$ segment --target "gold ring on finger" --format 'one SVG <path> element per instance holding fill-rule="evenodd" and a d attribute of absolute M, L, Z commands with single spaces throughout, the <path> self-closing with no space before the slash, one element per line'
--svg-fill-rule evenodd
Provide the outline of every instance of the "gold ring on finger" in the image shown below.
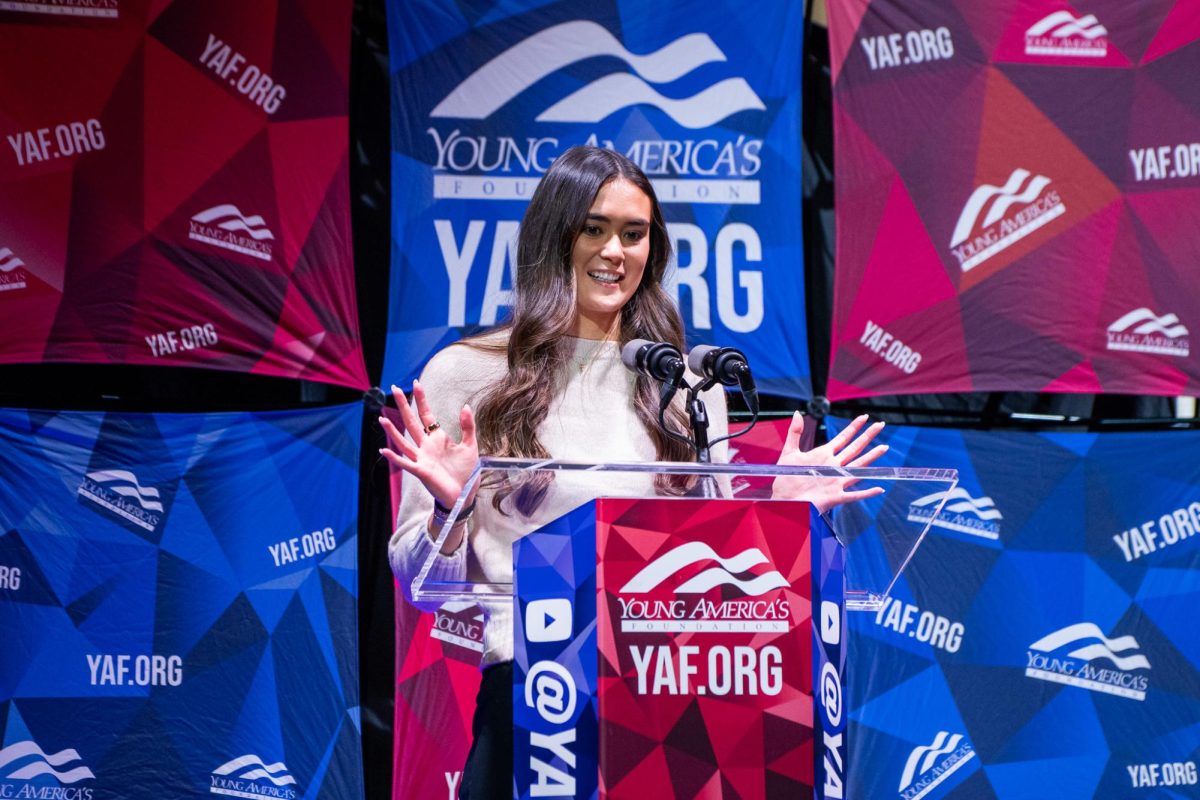
<path fill-rule="evenodd" d="M 439 429 L 441 427 L 439 422 L 435 421 L 423 427 L 424 433 L 428 435 Z"/>

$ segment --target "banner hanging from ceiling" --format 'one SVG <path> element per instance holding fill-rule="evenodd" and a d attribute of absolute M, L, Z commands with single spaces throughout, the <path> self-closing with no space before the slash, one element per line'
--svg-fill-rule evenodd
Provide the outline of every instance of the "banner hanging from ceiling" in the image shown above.
<path fill-rule="evenodd" d="M 1000 3 L 833 0 L 829 3 L 837 158 L 837 259 L 829 397 L 836 399 L 900 393 L 1007 390 L 1174 395 L 1200 392 L 1200 347 L 1191 346 L 1192 332 L 1200 332 L 1200 295 L 1195 290 L 1200 237 L 1200 99 L 1190 78 L 1200 66 L 1200 20 L 1189 2 L 1074 3 L 1057 0 L 1006 0 Z"/>
<path fill-rule="evenodd" d="M 678 300 L 691 344 L 716 343 L 744 349 L 762 389 L 793 396 L 810 394 L 800 224 L 800 103 L 802 4 L 769 4 L 748 14 L 745 4 L 730 1 L 651 4 L 632 2 L 532 2 L 475 4 L 473 13 L 447 0 L 388 3 L 392 81 L 392 292 L 384 379 L 406 387 L 434 352 L 462 336 L 504 321 L 510 301 L 518 225 L 538 180 L 557 156 L 574 145 L 591 144 L 622 152 L 643 169 L 655 185 L 676 255 L 670 291 Z"/>
<path fill-rule="evenodd" d="M 846 711 L 849 719 L 847 797 L 948 800 L 1029 796 L 1047 786 L 1070 798 L 1191 797 L 1198 791 L 1196 721 L 1200 716 L 1200 642 L 1195 633 L 1195 605 L 1200 593 L 1200 470 L 1191 454 L 1200 444 L 1200 433 L 1179 431 L 1117 434 L 960 432 L 888 425 L 881 437 L 891 448 L 879 466 L 957 468 L 960 482 L 949 497 L 934 495 L 910 501 L 906 517 L 913 526 L 930 525 L 930 531 L 884 606 L 876 612 L 849 612 L 850 644 Z"/>
<path fill-rule="evenodd" d="M 322 409 L 250 414 L 166 415 L 0 410 L 0 626 L 7 642 L 0 660 L 0 796 L 85 800 L 218 796 L 291 800 L 307 797 L 358 800 L 363 793 L 358 694 L 357 585 L 357 502 L 361 404 Z"/>
<path fill-rule="evenodd" d="M 15 77 L 0 88 L 0 293 L 0 363 L 75 362 L 209 367 L 363 387 L 367 384 L 359 337 L 350 231 L 347 168 L 350 4 L 344 0 L 271 0 L 257 3 L 127 0 L 11 0 L 0 4 L 0 73 Z"/>

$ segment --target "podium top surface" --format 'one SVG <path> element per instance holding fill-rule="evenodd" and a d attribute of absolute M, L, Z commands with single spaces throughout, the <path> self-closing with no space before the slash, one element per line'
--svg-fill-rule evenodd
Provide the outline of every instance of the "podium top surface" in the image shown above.
<path fill-rule="evenodd" d="M 589 501 L 601 498 L 690 498 L 779 501 L 810 504 L 848 550 L 846 576 L 847 607 L 870 609 L 881 606 L 932 525 L 948 513 L 955 517 L 945 526 L 974 524 L 960 513 L 963 500 L 956 493 L 958 470 L 941 468 L 885 467 L 785 466 L 767 464 L 675 462 L 601 463 L 517 458 L 482 458 L 437 536 L 434 549 L 412 584 L 412 598 L 423 602 L 512 597 L 511 566 L 461 581 L 430 580 L 438 548 L 473 495 L 475 505 L 468 529 L 468 541 L 477 549 L 474 539 L 511 541 L 536 530 Z M 796 513 L 809 514 L 809 508 L 798 504 Z"/>
<path fill-rule="evenodd" d="M 786 466 L 773 464 L 674 462 L 587 462 L 547 459 L 501 458 L 484 457 L 480 459 L 478 469 L 479 473 L 526 473 L 542 471 L 559 472 L 641 473 L 681 475 L 714 475 L 760 477 L 808 477 L 835 480 L 845 478 L 881 481 L 928 481 L 932 484 L 957 482 L 958 470 L 949 468 L 879 467 Z M 786 497 L 775 497 L 771 499 L 803 499 Z"/>

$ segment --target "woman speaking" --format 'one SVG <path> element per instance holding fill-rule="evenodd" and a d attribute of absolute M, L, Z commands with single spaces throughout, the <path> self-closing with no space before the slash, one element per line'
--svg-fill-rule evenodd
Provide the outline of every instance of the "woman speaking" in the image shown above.
<path fill-rule="evenodd" d="M 695 453 L 658 428 L 658 389 L 647 376 L 632 374 L 620 361 L 621 346 L 634 339 L 667 342 L 683 351 L 683 322 L 663 287 L 671 246 L 652 184 L 635 164 L 616 152 L 581 145 L 563 153 L 540 180 L 519 230 L 512 318 L 494 330 L 447 347 L 434 356 L 413 386 L 413 409 L 395 386 L 393 391 L 408 437 L 381 417 L 389 445 L 379 453 L 417 480 L 403 480 L 397 526 L 389 546 L 390 563 L 405 591 L 435 545 L 435 539 L 481 455 L 584 461 L 691 461 Z M 438 555 L 428 580 L 512 582 L 512 541 L 533 529 L 532 514 L 546 522 L 594 498 L 602 490 L 585 476 L 538 474 L 531 481 L 470 497 Z M 512 674 L 513 640 L 511 603 L 487 603 L 482 679 L 473 726 L 474 738 L 460 784 L 460 799 L 512 797 Z M 810 451 L 799 451 L 802 418 L 795 416 L 779 463 L 865 466 L 882 455 L 883 445 L 863 453 L 880 428 L 860 417 L 830 443 Z M 677 476 L 608 473 L 602 491 L 627 496 L 682 493 Z M 710 412 L 714 440 L 727 432 L 724 392 L 719 386 L 702 395 Z M 669 407 L 665 422 L 679 434 L 688 432 L 681 401 Z M 841 483 L 823 503 L 831 505 L 864 496 Z M 715 445 L 712 460 L 728 461 L 726 445 Z"/>

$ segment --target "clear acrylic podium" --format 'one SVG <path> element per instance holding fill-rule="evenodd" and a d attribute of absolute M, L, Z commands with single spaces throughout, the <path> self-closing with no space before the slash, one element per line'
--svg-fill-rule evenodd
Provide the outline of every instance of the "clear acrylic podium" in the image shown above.
<path fill-rule="evenodd" d="M 957 484 L 957 470 L 929 468 L 882 468 L 788 467 L 768 465 L 657 462 L 608 464 L 504 458 L 483 458 L 471 478 L 437 538 L 439 545 L 452 527 L 474 487 L 480 485 L 475 515 L 481 524 L 494 513 L 490 498 L 499 486 L 516 489 L 543 472 L 554 476 L 556 483 L 571 485 L 567 502 L 539 509 L 519 522 L 529 534 L 579 504 L 598 497 L 664 498 L 654 487 L 654 475 L 667 475 L 694 482 L 684 496 L 748 500 L 776 500 L 806 504 L 830 496 L 835 487 L 852 480 L 851 491 L 881 488 L 881 495 L 833 507 L 823 516 L 848 554 L 845 576 L 845 605 L 848 610 L 878 611 Z M 412 582 L 412 599 L 422 602 L 512 599 L 513 582 L 478 579 L 455 583 L 426 580 L 436 556 L 437 547 Z M 797 506 L 797 514 L 809 511 Z"/>
<path fill-rule="evenodd" d="M 726 796 L 724 786 L 741 798 L 811 796 L 821 800 L 854 796 L 846 786 L 846 724 L 842 701 L 847 665 L 845 611 L 879 609 L 958 483 L 956 470 L 675 463 L 603 464 L 507 459 L 483 459 L 438 535 L 438 543 L 412 583 L 411 595 L 418 602 L 473 602 L 513 623 L 514 797 L 655 798 Z M 468 536 L 492 538 L 472 545 L 511 562 L 474 565 L 469 552 L 466 581 L 430 580 L 441 543 L 477 485 Z M 867 494 L 861 499 L 830 507 L 846 490 Z"/>

